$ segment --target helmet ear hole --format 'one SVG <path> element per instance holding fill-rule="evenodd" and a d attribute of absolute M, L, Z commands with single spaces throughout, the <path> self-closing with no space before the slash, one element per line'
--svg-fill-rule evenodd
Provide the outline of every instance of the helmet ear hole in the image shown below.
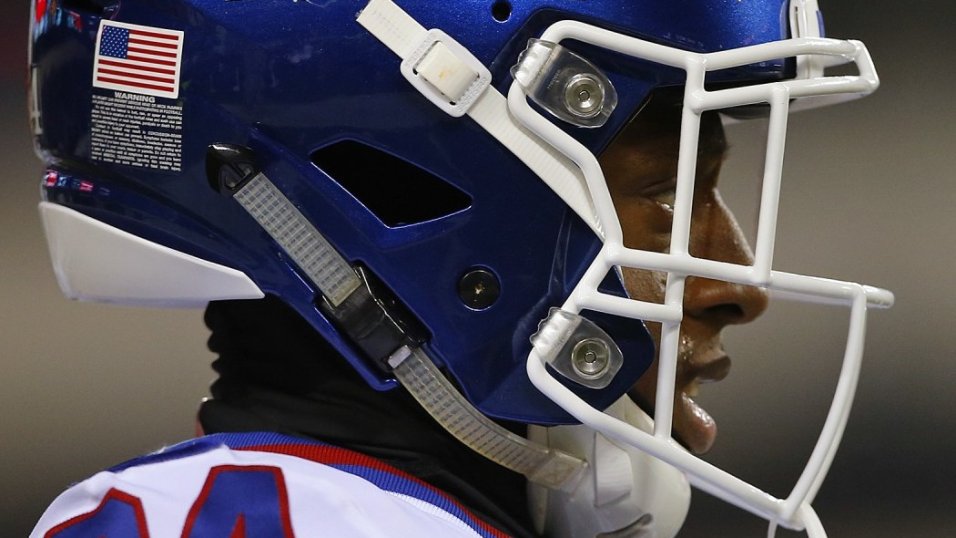
<path fill-rule="evenodd" d="M 344 140 L 315 151 L 310 158 L 314 164 L 349 193 L 388 227 L 399 227 L 437 219 L 468 208 L 472 201 L 470 196 L 427 170 L 384 151 L 353 140 Z"/>

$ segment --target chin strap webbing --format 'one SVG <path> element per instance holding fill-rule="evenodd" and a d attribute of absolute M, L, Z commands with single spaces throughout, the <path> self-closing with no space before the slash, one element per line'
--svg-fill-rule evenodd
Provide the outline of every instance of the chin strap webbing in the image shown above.
<path fill-rule="evenodd" d="M 502 466 L 526 476 L 529 481 L 551 489 L 573 491 L 580 479 L 587 464 L 582 460 L 527 439 L 511 432 L 494 422 L 470 404 L 465 398 L 442 374 L 422 349 L 403 346 L 392 355 L 388 362 L 400 382 L 429 414 L 452 435 L 474 451 Z"/>
<path fill-rule="evenodd" d="M 356 21 L 403 60 L 402 74 L 432 102 L 436 102 L 436 90 L 443 95 L 447 103 L 435 103 L 453 116 L 467 115 L 517 157 L 565 201 L 598 235 L 604 236 L 587 187 L 585 178 L 579 167 L 563 155 L 512 119 L 509 113 L 506 97 L 490 84 L 490 76 L 483 89 L 470 86 L 457 95 L 443 94 L 450 87 L 444 79 L 444 74 L 471 71 L 477 84 L 482 82 L 480 74 L 473 68 L 481 63 L 460 44 L 441 32 L 427 30 L 392 0 L 371 0 L 358 16 Z M 449 52 L 429 54 L 430 50 L 440 48 Z"/>
<path fill-rule="evenodd" d="M 282 248 L 333 305 L 338 306 L 361 285 L 361 281 L 350 265 L 312 224 L 264 174 L 258 173 L 232 196 Z"/>

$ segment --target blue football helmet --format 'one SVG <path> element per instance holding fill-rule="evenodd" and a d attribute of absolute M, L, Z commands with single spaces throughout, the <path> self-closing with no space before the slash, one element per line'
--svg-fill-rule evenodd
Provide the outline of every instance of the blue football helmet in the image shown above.
<path fill-rule="evenodd" d="M 810 505 L 838 444 L 857 380 L 866 308 L 892 304 L 892 294 L 877 288 L 774 271 L 771 266 L 786 118 L 790 111 L 869 94 L 879 82 L 862 43 L 825 38 L 816 0 L 715 1 L 375 0 L 216 2 L 205 0 L 95 0 L 79 3 L 35 1 L 31 38 L 32 115 L 37 149 L 45 163 L 41 210 L 58 279 L 65 294 L 76 299 L 156 306 L 201 306 L 212 300 L 279 297 L 328 340 L 376 390 L 406 386 L 446 428 L 478 451 L 529 476 L 539 527 L 554 536 L 620 531 L 676 533 L 686 512 L 687 482 L 786 527 L 824 535 Z M 850 306 L 851 329 L 837 398 L 807 469 L 788 498 L 777 499 L 686 452 L 670 437 L 684 282 L 691 275 L 768 289 L 783 298 Z M 754 264 L 739 265 L 691 256 L 688 247 L 698 134 L 704 112 L 728 109 L 728 116 L 769 116 L 768 145 Z M 626 247 L 598 158 L 655 94 L 679 95 L 681 136 L 670 248 L 652 252 Z M 661 494 L 634 491 L 600 503 L 600 458 L 623 453 L 634 476 L 659 476 Z M 666 274 L 666 298 L 660 303 L 628 297 L 620 273 L 630 267 Z M 653 420 L 620 398 L 659 359 L 657 396 Z M 489 418 L 535 424 L 529 439 L 516 439 Z M 827 75 L 826 68 L 854 64 L 853 75 Z M 644 323 L 662 324 L 659 350 Z"/>

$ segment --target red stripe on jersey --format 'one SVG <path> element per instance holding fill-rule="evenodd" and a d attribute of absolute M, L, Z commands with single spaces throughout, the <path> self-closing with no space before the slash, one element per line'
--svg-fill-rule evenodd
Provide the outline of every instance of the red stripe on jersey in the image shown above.
<path fill-rule="evenodd" d="M 248 446 L 236 449 L 246 451 L 262 451 L 298 457 L 322 464 L 329 465 L 354 465 L 388 473 L 414 482 L 438 495 L 459 509 L 486 532 L 498 538 L 510 538 L 510 536 L 476 516 L 467 508 L 445 492 L 416 477 L 391 466 L 375 458 L 346 449 L 325 445 L 270 444 Z"/>

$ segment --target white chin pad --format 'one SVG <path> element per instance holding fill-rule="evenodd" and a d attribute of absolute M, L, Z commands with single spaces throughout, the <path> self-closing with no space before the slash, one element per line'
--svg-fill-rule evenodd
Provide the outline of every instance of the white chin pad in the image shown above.
<path fill-rule="evenodd" d="M 690 501 L 690 486 L 684 474 L 674 467 L 633 447 L 619 445 L 584 425 L 550 427 L 529 426 L 529 439 L 587 460 L 588 464 L 585 476 L 571 493 L 529 484 L 529 503 L 537 531 L 553 538 L 592 537 L 634 526 L 627 535 L 637 537 L 671 538 L 677 534 L 688 512 Z M 629 397 L 624 396 L 604 412 L 646 432 L 653 431 L 652 421 Z"/>

